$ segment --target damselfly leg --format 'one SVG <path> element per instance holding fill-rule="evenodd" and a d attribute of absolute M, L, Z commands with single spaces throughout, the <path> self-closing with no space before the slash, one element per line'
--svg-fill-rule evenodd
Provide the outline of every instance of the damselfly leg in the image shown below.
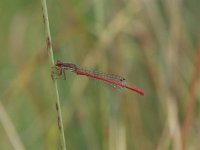
<path fill-rule="evenodd" d="M 51 67 L 51 76 L 52 80 L 61 79 L 62 80 L 66 80 L 66 76 L 65 69 L 64 69 L 61 67 L 53 66 L 55 67 Z"/>

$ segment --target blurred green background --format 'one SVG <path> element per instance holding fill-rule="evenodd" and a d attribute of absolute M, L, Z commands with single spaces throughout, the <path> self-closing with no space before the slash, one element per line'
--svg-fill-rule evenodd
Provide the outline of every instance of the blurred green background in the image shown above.
<path fill-rule="evenodd" d="M 194 0 L 106 0 L 61 0 L 57 1 L 49 0 L 47 4 L 55 60 L 60 59 L 66 62 L 72 62 L 88 69 L 101 71 L 120 75 L 126 78 L 128 83 L 144 90 L 146 96 L 141 96 L 129 90 L 115 91 L 87 78 L 67 72 L 67 81 L 59 80 L 58 85 L 61 102 L 67 148 L 71 150 L 184 150 L 200 150 L 200 126 L 199 95 L 200 43 L 199 37 L 200 29 L 200 0 Z M 0 80 L 0 150 L 24 150 L 52 150 L 61 149 L 57 121 L 55 90 L 50 75 L 50 68 L 47 54 L 41 2 L 32 0 L 0 0 L 0 43 L 1 47 L 0 64 L 1 69 Z"/>

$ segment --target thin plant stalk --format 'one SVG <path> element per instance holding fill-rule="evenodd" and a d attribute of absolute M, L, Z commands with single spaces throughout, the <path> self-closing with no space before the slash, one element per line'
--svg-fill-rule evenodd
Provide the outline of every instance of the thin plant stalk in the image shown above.
<path fill-rule="evenodd" d="M 187 147 L 187 140 L 189 136 L 189 131 L 191 127 L 192 119 L 194 111 L 195 104 L 197 100 L 197 93 L 199 79 L 200 71 L 199 67 L 200 63 L 200 40 L 197 47 L 196 57 L 194 61 L 194 69 L 191 82 L 190 85 L 189 91 L 188 100 L 186 107 L 186 110 L 182 127 L 182 143 L 183 149 L 181 150 L 185 150 Z"/>
<path fill-rule="evenodd" d="M 0 119 L 2 126 L 5 130 L 12 145 L 15 150 L 25 150 L 25 147 L 22 142 L 19 135 L 16 130 L 15 127 L 12 122 L 10 118 L 9 117 L 9 116 L 4 108 L 2 103 L 1 102 L 0 100 Z"/>
<path fill-rule="evenodd" d="M 49 60 L 50 67 L 54 65 L 54 58 L 53 54 L 51 38 L 49 25 L 48 14 L 47 9 L 46 0 L 41 0 L 43 12 L 43 19 L 45 27 L 45 33 L 47 45 L 47 49 Z M 60 132 L 61 142 L 63 150 L 66 150 L 66 144 L 65 140 L 64 129 L 63 125 L 61 109 L 60 102 L 59 94 L 58 89 L 57 82 L 55 79 L 54 83 L 56 94 L 56 107 L 58 115 L 58 125 Z"/>

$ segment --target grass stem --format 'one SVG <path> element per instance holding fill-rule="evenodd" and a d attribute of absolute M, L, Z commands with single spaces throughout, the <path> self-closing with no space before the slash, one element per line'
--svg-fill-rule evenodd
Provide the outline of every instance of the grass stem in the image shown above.
<path fill-rule="evenodd" d="M 46 2 L 46 0 L 41 0 L 43 12 L 43 19 L 45 27 L 45 33 L 47 45 L 47 50 L 49 58 L 50 67 L 54 65 L 54 58 L 53 54 L 51 38 L 49 25 L 48 14 Z M 65 140 L 64 129 L 63 125 L 61 109 L 60 102 L 59 94 L 58 89 L 57 82 L 55 79 L 54 83 L 56 94 L 56 106 L 58 114 L 58 122 L 60 133 L 61 141 L 63 150 L 66 150 L 66 144 Z"/>

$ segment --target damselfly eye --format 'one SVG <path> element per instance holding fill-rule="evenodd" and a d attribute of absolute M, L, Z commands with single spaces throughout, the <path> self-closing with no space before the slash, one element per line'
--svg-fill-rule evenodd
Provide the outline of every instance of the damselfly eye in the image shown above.
<path fill-rule="evenodd" d="M 55 64 L 56 66 L 60 67 L 62 64 L 63 63 L 59 60 L 57 60 Z"/>

